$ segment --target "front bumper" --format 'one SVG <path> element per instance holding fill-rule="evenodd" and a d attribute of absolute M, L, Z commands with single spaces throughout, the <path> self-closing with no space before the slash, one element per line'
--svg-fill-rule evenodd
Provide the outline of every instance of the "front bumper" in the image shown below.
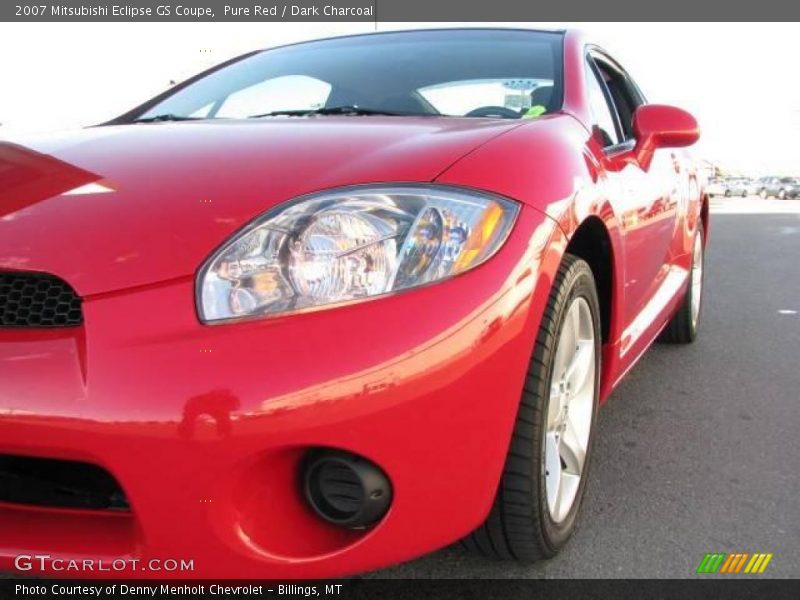
<path fill-rule="evenodd" d="M 554 223 L 533 209 L 524 208 L 508 241 L 493 259 L 469 273 L 445 282 L 377 300 L 319 312 L 217 326 L 201 326 L 194 311 L 194 281 L 190 278 L 84 299 L 85 324 L 81 328 L 43 331 L 0 329 L 0 453 L 86 461 L 105 467 L 119 481 L 132 507 L 128 514 L 0 504 L 0 570 L 13 571 L 16 555 L 42 553 L 74 560 L 192 560 L 193 571 L 167 573 L 171 577 L 327 577 L 368 570 L 430 551 L 456 540 L 478 525 L 489 511 L 501 471 L 534 338 L 564 240 Z M 306 506 L 298 485 L 298 466 L 308 449 L 322 446 L 344 449 L 366 456 L 384 469 L 393 483 L 394 503 L 384 519 L 369 530 L 346 530 L 324 523 Z M 133 566 L 112 576 L 159 576 Z M 51 571 L 44 572 L 89 577 L 108 573 Z"/>

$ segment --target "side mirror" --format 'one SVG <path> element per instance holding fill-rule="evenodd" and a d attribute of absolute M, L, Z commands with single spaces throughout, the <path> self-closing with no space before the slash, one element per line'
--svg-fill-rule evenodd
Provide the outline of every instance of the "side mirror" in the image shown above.
<path fill-rule="evenodd" d="M 656 148 L 666 148 L 685 147 L 694 144 L 699 138 L 700 133 L 697 121 L 691 114 L 679 108 L 665 105 L 641 105 L 633 114 L 633 128 L 636 141 L 635 152 L 637 160 L 644 169 L 648 168 Z"/>

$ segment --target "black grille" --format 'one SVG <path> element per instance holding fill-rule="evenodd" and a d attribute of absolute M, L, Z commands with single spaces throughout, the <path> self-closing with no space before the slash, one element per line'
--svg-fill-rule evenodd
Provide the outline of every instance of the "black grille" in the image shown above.
<path fill-rule="evenodd" d="M 112 475 L 100 467 L 88 463 L 0 454 L 0 502 L 6 502 L 29 505 L 64 508 L 104 510 L 129 510 L 128 502 L 121 488 Z"/>
<path fill-rule="evenodd" d="M 0 328 L 44 328 L 78 326 L 83 322 L 81 300 L 67 283 L 55 277 L 46 274 L 0 272 Z"/>

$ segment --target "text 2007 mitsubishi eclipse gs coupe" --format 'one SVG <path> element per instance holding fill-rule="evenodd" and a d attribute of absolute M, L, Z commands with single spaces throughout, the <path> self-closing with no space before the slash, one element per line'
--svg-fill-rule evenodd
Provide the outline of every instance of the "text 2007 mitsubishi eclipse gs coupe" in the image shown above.
<path fill-rule="evenodd" d="M 553 556 L 570 538 L 583 499 L 598 407 L 655 338 L 688 343 L 697 335 L 708 202 L 685 147 L 698 140 L 698 123 L 680 108 L 650 104 L 617 61 L 576 33 L 511 30 L 446 30 L 378 34 L 310 42 L 249 54 L 187 81 L 104 126 L 0 147 L 0 569 L 93 576 L 92 565 L 112 565 L 112 575 L 153 576 L 165 561 L 190 561 L 193 570 L 167 573 L 174 577 L 325 577 L 364 571 L 419 555 L 458 540 L 483 555 L 526 561 Z M 44 553 L 51 560 L 18 559 Z"/>

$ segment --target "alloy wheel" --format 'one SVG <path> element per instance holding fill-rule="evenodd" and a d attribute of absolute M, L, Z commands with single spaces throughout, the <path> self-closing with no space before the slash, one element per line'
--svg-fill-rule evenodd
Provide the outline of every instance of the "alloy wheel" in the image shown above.
<path fill-rule="evenodd" d="M 567 309 L 555 354 L 547 414 L 545 438 L 545 482 L 547 501 L 550 516 L 555 523 L 560 523 L 567 517 L 575 501 L 584 472 L 587 449 L 591 431 L 596 380 L 595 331 L 592 314 L 588 303 L 583 297 L 576 297 Z"/>

